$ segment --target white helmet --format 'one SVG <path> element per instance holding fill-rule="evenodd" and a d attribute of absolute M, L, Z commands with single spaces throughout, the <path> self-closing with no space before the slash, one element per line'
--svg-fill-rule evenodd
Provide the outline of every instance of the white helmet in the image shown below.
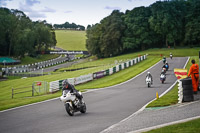
<path fill-rule="evenodd" d="M 147 72 L 147 74 L 150 74 L 150 72 Z"/>

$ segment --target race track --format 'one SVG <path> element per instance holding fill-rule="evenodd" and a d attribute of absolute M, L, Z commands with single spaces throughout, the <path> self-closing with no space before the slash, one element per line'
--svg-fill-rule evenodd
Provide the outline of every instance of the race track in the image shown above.
<path fill-rule="evenodd" d="M 57 99 L 46 102 L 12 110 L 3 112 L 0 113 L 0 132 L 5 133 L 70 133 L 98 133 L 111 126 L 126 118 L 132 114 L 137 111 L 150 101 L 156 97 L 156 91 L 160 95 L 172 85 L 176 81 L 176 77 L 173 73 L 173 68 L 183 68 L 188 58 L 181 58 L 177 57 L 172 59 L 167 59 L 169 66 L 169 71 L 167 71 L 167 78 L 165 83 L 163 84 L 160 83 L 159 76 L 163 65 L 162 60 L 155 66 L 149 70 L 153 77 L 154 83 L 151 88 L 147 88 L 145 81 L 146 72 L 131 80 L 125 83 L 116 86 L 89 92 L 83 94 L 85 103 L 87 104 L 87 114 L 75 113 L 75 116 L 71 117 L 67 114 L 65 110 L 62 102 Z"/>

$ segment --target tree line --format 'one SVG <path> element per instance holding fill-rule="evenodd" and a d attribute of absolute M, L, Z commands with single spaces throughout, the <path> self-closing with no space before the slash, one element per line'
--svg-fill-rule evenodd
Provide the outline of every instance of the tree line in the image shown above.
<path fill-rule="evenodd" d="M 85 27 L 81 25 L 76 25 L 75 23 L 71 23 L 71 24 L 68 22 L 63 23 L 65 24 L 55 24 L 52 26 L 56 29 L 67 29 L 80 30 L 85 30 Z"/>
<path fill-rule="evenodd" d="M 0 8 L 0 56 L 12 56 L 21 58 L 27 55 L 33 56 L 36 55 L 36 51 L 42 51 L 47 50 L 51 47 L 53 47 L 57 44 L 55 33 L 51 24 L 49 24 L 45 21 L 38 21 L 34 22 L 30 20 L 28 16 L 25 15 L 22 11 L 11 9 L 12 10 L 5 8 Z"/>
<path fill-rule="evenodd" d="M 86 42 L 86 46 L 88 50 L 91 54 L 95 55 L 99 58 L 114 56 L 123 53 L 131 52 L 135 51 L 144 50 L 150 48 L 162 48 L 167 47 L 188 46 L 192 47 L 199 46 L 200 38 L 200 0 L 168 0 L 166 1 L 158 1 L 154 3 L 148 7 L 138 7 L 131 10 L 127 10 L 125 13 L 115 10 L 108 16 L 104 18 L 98 23 L 94 25 L 88 25 L 86 33 L 87 38 Z"/>

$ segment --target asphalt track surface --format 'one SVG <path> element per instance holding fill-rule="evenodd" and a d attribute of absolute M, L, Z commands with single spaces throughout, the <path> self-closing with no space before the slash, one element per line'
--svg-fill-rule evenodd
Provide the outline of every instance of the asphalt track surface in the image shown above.
<path fill-rule="evenodd" d="M 159 95 L 165 91 L 176 81 L 176 77 L 173 73 L 173 68 L 183 68 L 188 58 L 182 58 L 177 57 L 172 59 L 167 59 L 169 66 L 169 71 L 167 71 L 167 78 L 165 83 L 163 84 L 160 83 L 159 76 L 163 65 L 162 61 L 161 61 L 149 70 L 152 74 L 154 83 L 151 88 L 147 88 L 145 81 L 146 72 L 129 81 L 122 84 L 111 87 L 106 88 L 88 92 L 83 94 L 85 103 L 87 104 L 87 110 L 86 114 L 82 114 L 78 112 L 71 118 L 65 111 L 63 103 L 57 99 L 16 109 L 3 112 L 0 113 L 0 132 L 5 133 L 28 133 L 26 132 L 36 133 L 97 133 L 101 132 L 113 125 L 128 117 L 139 110 L 147 103 L 155 98 L 157 91 Z"/>

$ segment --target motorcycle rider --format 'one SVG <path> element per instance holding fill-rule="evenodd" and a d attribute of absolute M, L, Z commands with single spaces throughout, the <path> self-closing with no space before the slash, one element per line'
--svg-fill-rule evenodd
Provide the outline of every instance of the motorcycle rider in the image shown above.
<path fill-rule="evenodd" d="M 171 52 L 170 55 L 171 60 L 173 56 Z"/>
<path fill-rule="evenodd" d="M 166 77 L 166 74 L 165 70 L 162 70 L 160 76 L 163 75 Z"/>
<path fill-rule="evenodd" d="M 151 84 L 153 84 L 153 78 L 151 74 L 149 73 L 151 72 L 147 72 L 146 79 L 148 76 L 151 80 Z"/>
<path fill-rule="evenodd" d="M 169 68 L 169 65 L 167 61 L 166 60 L 165 66 L 167 72 Z"/>
<path fill-rule="evenodd" d="M 67 80 L 63 80 L 62 85 L 63 86 L 62 90 L 69 90 L 70 92 L 75 94 L 75 95 L 79 100 L 82 105 L 82 100 L 83 96 L 78 93 L 78 89 L 77 91 L 74 86 L 72 84 L 68 83 L 68 81 Z"/>
<path fill-rule="evenodd" d="M 166 57 L 164 55 L 163 60 L 164 65 L 166 61 Z"/>

